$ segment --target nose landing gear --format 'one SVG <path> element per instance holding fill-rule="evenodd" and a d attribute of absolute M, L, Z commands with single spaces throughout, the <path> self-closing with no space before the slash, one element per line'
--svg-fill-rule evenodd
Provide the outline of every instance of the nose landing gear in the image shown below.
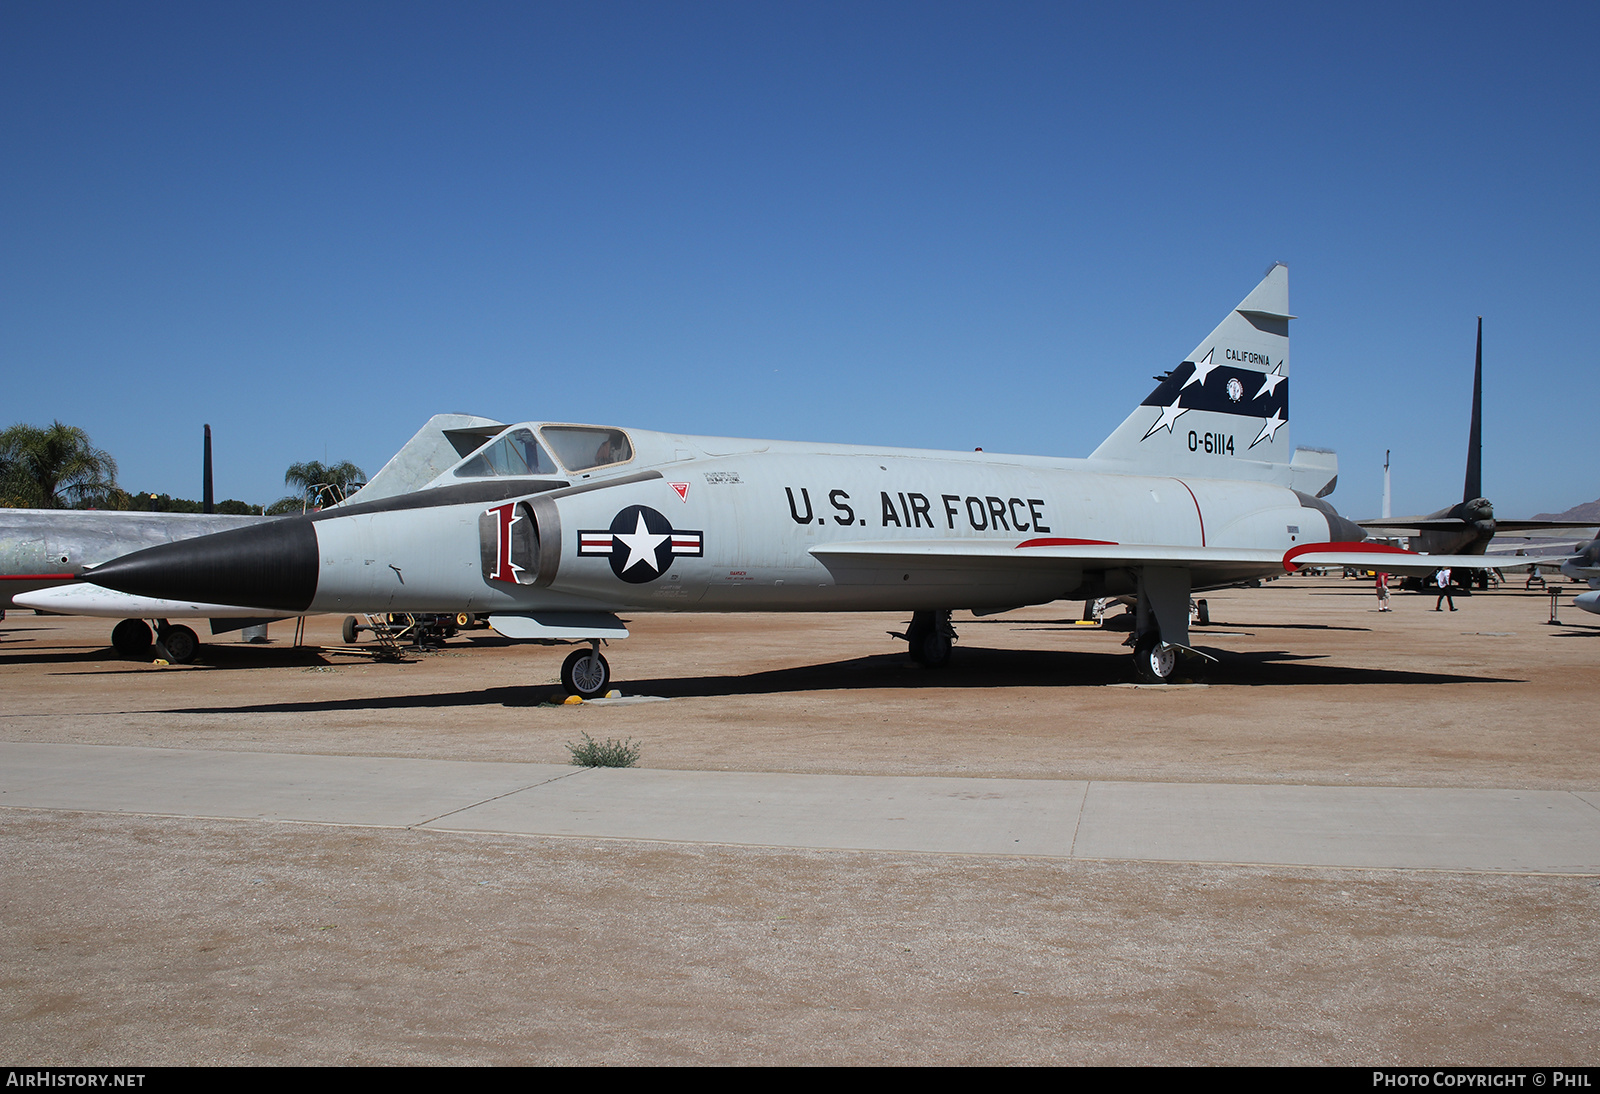
<path fill-rule="evenodd" d="M 562 686 L 571 694 L 584 699 L 592 699 L 602 696 L 606 693 L 610 680 L 609 664 L 599 650 L 599 642 L 594 641 L 590 648 L 575 651 L 566 658 L 561 669 Z"/>

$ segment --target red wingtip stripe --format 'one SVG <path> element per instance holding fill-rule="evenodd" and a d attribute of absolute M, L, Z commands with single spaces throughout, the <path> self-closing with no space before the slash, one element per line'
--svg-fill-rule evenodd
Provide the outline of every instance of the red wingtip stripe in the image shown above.
<path fill-rule="evenodd" d="M 1298 567 L 1293 560 L 1303 554 L 1335 551 L 1342 552 L 1399 555 L 1410 557 L 1422 557 L 1415 552 L 1384 544 L 1357 541 L 1302 544 L 1289 550 L 1284 554 L 1283 565 L 1287 571 L 1294 572 Z"/>

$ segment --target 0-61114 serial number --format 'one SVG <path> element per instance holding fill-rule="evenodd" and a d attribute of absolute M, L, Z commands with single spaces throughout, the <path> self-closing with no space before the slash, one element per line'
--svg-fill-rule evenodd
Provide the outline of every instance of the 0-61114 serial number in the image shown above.
<path fill-rule="evenodd" d="M 1209 454 L 1223 454 L 1230 455 L 1234 454 L 1234 438 L 1232 434 L 1210 433 L 1199 434 L 1191 430 L 1188 434 L 1188 445 L 1191 452 L 1203 451 Z"/>

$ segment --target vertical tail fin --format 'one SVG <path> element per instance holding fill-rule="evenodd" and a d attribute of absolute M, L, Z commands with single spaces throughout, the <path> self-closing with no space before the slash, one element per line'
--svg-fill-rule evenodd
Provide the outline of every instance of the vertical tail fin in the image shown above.
<path fill-rule="evenodd" d="M 1275 262 L 1252 292 L 1174 369 L 1158 379 L 1160 384 L 1092 454 L 1091 459 L 1129 461 L 1142 470 L 1221 477 L 1258 477 L 1236 466 L 1237 461 L 1288 465 L 1292 456 L 1288 427 L 1289 322 L 1287 265 Z"/>
<path fill-rule="evenodd" d="M 202 512 L 206 514 L 214 514 L 213 474 L 211 436 L 211 428 L 208 423 L 204 425 L 203 477 L 203 491 Z"/>
<path fill-rule="evenodd" d="M 1482 497 L 1481 466 L 1482 384 L 1482 316 L 1478 320 L 1476 359 L 1470 428 L 1463 502 L 1469 502 Z"/>

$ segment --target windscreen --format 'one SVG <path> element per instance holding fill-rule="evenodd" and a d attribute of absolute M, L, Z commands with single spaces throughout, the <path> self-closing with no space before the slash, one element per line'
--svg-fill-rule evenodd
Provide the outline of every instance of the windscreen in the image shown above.
<path fill-rule="evenodd" d="M 488 446 L 456 470 L 456 477 L 527 476 L 555 475 L 561 472 L 529 430 L 520 428 L 510 432 Z"/>

